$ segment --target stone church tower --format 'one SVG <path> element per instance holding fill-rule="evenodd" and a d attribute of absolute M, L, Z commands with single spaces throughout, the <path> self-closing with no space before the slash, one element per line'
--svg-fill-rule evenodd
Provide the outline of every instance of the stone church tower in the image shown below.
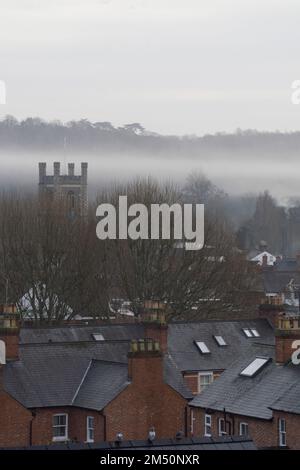
<path fill-rule="evenodd" d="M 88 207 L 87 184 L 87 174 L 88 164 L 84 162 L 81 163 L 81 175 L 74 175 L 75 166 L 74 163 L 68 163 L 68 174 L 60 174 L 60 162 L 54 162 L 53 166 L 54 170 L 53 175 L 47 175 L 46 170 L 46 162 L 39 162 L 39 195 L 49 194 L 49 193 L 55 197 L 62 197 L 67 202 L 68 214 L 72 217 L 78 215 L 83 216 L 87 216 Z"/>

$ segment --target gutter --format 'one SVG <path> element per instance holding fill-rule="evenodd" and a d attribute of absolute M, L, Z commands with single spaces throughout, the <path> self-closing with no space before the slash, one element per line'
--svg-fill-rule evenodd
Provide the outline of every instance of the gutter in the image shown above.
<path fill-rule="evenodd" d="M 36 416 L 36 412 L 34 411 L 31 412 L 32 416 L 32 417 L 29 424 L 29 445 L 32 446 L 33 444 L 33 423 Z"/>

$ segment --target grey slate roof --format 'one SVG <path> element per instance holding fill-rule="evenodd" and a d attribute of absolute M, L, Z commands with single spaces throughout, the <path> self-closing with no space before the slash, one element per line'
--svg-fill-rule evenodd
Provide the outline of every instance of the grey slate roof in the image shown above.
<path fill-rule="evenodd" d="M 77 406 L 100 410 L 129 384 L 127 374 L 127 357 L 130 339 L 144 337 L 144 327 L 140 324 L 127 324 L 123 325 L 102 325 L 98 327 L 83 326 L 42 329 L 21 329 L 20 361 L 8 363 L 5 368 L 4 378 L 6 390 L 26 407 Z M 270 344 L 273 351 L 274 337 L 273 330 L 268 321 L 263 319 L 258 320 L 228 321 L 205 321 L 186 323 L 179 322 L 169 324 L 168 342 L 169 352 L 164 359 L 164 379 L 167 384 L 188 400 L 193 397 L 184 382 L 182 376 L 182 371 L 223 370 L 228 368 L 237 357 L 248 357 L 257 345 Z M 246 338 L 241 328 L 256 328 L 260 334 L 259 338 Z M 206 355 L 201 354 L 194 342 L 203 340 L 212 352 Z M 222 335 L 227 344 L 225 347 L 219 347 L 212 335 Z M 105 341 L 96 341 L 91 338 L 92 333 L 100 333 L 105 337 Z"/>
<path fill-rule="evenodd" d="M 252 320 L 220 321 L 204 321 L 185 323 L 172 323 L 169 325 L 168 342 L 169 352 L 180 371 L 222 370 L 227 369 L 237 357 L 247 355 L 252 349 L 252 344 L 267 344 L 274 345 L 274 331 L 268 320 L 262 319 L 256 319 Z M 247 338 L 242 329 L 244 328 L 255 328 L 260 333 L 260 337 Z M 194 341 L 204 341 L 211 352 L 210 354 L 201 354 Z M 221 335 L 227 344 L 227 346 L 221 347 L 215 342 L 214 335 Z"/>
<path fill-rule="evenodd" d="M 300 368 L 291 364 L 287 365 L 278 365 L 272 360 L 260 371 L 254 377 L 244 377 L 239 375 L 242 370 L 254 360 L 256 356 L 270 357 L 274 357 L 274 351 L 267 347 L 261 347 L 257 346 L 250 357 L 237 359 L 230 369 L 224 372 L 216 381 L 211 384 L 209 388 L 194 398 L 190 404 L 193 406 L 198 407 L 222 411 L 225 407 L 226 411 L 231 413 L 264 419 L 272 419 L 272 409 L 282 409 L 289 406 L 290 412 L 299 412 L 299 396 L 293 403 L 292 400 L 297 397 L 296 390 L 300 382 Z M 295 385 L 296 389 L 292 389 Z"/>
<path fill-rule="evenodd" d="M 137 339 L 143 337 L 144 331 L 142 324 L 105 324 L 107 325 L 95 326 L 68 326 L 58 327 L 36 328 L 22 328 L 20 334 L 20 344 L 30 343 L 67 342 L 92 341 L 93 339 L 92 335 L 95 333 L 103 334 L 104 340 L 126 340 Z"/>
<path fill-rule="evenodd" d="M 267 271 L 263 271 L 262 274 L 264 289 L 265 293 L 282 293 L 285 289 L 288 284 L 293 278 L 296 284 L 300 284 L 300 272 L 289 272 Z"/>
<path fill-rule="evenodd" d="M 290 388 L 286 391 L 284 395 L 280 396 L 271 406 L 271 409 L 279 411 L 283 411 L 298 414 L 300 414 L 300 376 L 297 382 L 292 384 Z"/>
<path fill-rule="evenodd" d="M 127 368 L 127 354 L 129 350 L 129 342 L 121 341 L 102 342 L 93 342 L 30 344 L 20 345 L 20 361 L 8 362 L 4 369 L 4 382 L 6 391 L 27 408 L 62 406 L 75 406 L 90 409 L 101 410 L 123 390 L 129 384 Z M 186 399 L 193 397 L 185 385 L 180 373 L 166 356 L 164 363 L 164 381 Z"/>
<path fill-rule="evenodd" d="M 73 403 L 73 406 L 92 409 L 100 411 L 114 398 L 129 385 L 128 374 L 128 369 L 126 364 L 108 363 L 101 361 L 92 361 L 86 376 Z"/>

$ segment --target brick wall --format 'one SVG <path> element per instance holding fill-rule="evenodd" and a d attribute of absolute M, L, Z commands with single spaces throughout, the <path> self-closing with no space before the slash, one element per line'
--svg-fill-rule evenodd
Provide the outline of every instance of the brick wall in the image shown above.
<path fill-rule="evenodd" d="M 52 443 L 53 434 L 52 425 L 53 415 L 68 413 L 68 434 L 69 440 L 83 442 L 85 442 L 87 437 L 86 433 L 87 429 L 87 416 L 94 416 L 94 422 L 95 435 L 94 439 L 96 443 L 104 440 L 104 417 L 98 412 L 77 408 L 67 407 L 65 408 L 48 408 L 36 410 L 36 415 L 33 422 L 33 431 L 32 440 L 34 445 L 46 445 Z"/>
<path fill-rule="evenodd" d="M 288 333 L 284 331 L 277 330 L 275 348 L 275 352 L 276 362 L 283 364 L 291 360 L 292 353 L 296 350 L 292 348 L 293 341 L 300 339 L 300 332 L 298 331 L 293 334 L 295 332 Z"/>
<path fill-rule="evenodd" d="M 186 384 L 193 394 L 196 395 L 200 393 L 199 386 L 199 372 L 185 372 L 183 377 Z M 221 372 L 219 371 L 213 371 L 213 381 L 217 379 L 220 376 Z M 211 371 L 207 371 L 208 375 Z M 203 373 L 207 373 L 205 372 L 203 371 Z"/>
<path fill-rule="evenodd" d="M 278 420 L 283 417 L 286 421 L 286 443 L 288 448 L 295 450 L 300 450 L 300 415 L 282 412 L 274 412 L 274 424 L 276 427 L 277 432 L 276 433 L 276 441 L 277 439 L 276 445 L 280 445 L 279 444 Z"/>
<path fill-rule="evenodd" d="M 5 333 L 2 329 L 0 332 L 0 340 L 4 341 L 6 348 L 6 359 L 9 360 L 14 360 L 18 359 L 19 355 L 19 330 L 15 331 L 9 331 L 8 328 L 6 332 Z"/>
<path fill-rule="evenodd" d="M 0 393 L 0 447 L 8 447 L 12 445 L 17 446 L 28 446 L 30 443 L 30 423 L 32 416 L 30 412 L 8 394 L 2 390 Z"/>
<path fill-rule="evenodd" d="M 233 435 L 239 435 L 240 423 L 247 423 L 250 436 L 258 447 L 278 447 L 278 416 L 274 416 L 272 420 L 265 420 L 238 415 L 233 415 L 226 413 L 226 422 L 230 423 L 226 429 L 228 433 L 230 428 Z M 300 416 L 291 415 L 287 422 L 287 430 L 290 426 L 288 437 L 291 443 L 288 445 L 293 445 L 293 448 L 297 448 L 296 445 L 300 446 Z M 194 436 L 204 436 L 204 426 L 205 410 L 197 408 L 194 408 Z M 214 437 L 218 436 L 219 431 L 218 424 L 218 420 L 225 417 L 223 412 L 210 412 L 212 419 L 212 436 Z M 289 416 L 285 413 L 284 413 L 285 417 Z"/>
<path fill-rule="evenodd" d="M 106 417 L 107 427 L 107 440 L 114 440 L 117 433 L 122 432 L 125 439 L 142 439 L 147 438 L 150 427 L 154 427 L 158 438 L 174 437 L 178 431 L 185 431 L 185 417 L 187 401 L 173 389 L 163 381 L 163 357 L 160 353 L 146 354 L 138 353 L 129 358 L 129 374 L 131 377 L 132 383 L 115 398 L 112 402 L 108 404 L 104 411 Z"/>

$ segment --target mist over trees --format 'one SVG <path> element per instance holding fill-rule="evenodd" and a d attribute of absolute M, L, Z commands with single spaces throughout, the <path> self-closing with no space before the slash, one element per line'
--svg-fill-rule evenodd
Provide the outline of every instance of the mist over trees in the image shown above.
<path fill-rule="evenodd" d="M 212 135 L 208 134 L 201 137 L 193 135 L 181 136 L 182 137 L 172 135 L 164 136 L 147 130 L 139 123 L 129 123 L 116 127 L 111 122 L 105 121 L 91 122 L 87 119 L 75 120 L 65 123 L 58 120 L 46 121 L 38 117 L 30 117 L 20 121 L 12 116 L 6 116 L 0 122 L 0 150 L 9 150 L 54 152 L 62 149 L 65 143 L 72 153 L 88 152 L 92 154 L 100 154 L 104 152 L 129 152 L 140 155 L 152 153 L 165 156 L 197 158 L 202 156 L 209 157 L 224 155 L 240 156 L 240 158 L 261 153 L 272 159 L 276 157 L 298 155 L 300 142 L 300 132 L 261 132 L 254 130 L 241 130 L 237 129 L 235 133 L 217 133 Z"/>
<path fill-rule="evenodd" d="M 14 192 L 3 192 L 0 197 L 0 218 L 6 222 L 0 225 L 0 290 L 1 300 L 17 303 L 25 320 L 30 318 L 37 324 L 56 324 L 66 318 L 71 319 L 78 314 L 99 317 L 109 316 L 109 301 L 117 297 L 131 301 L 133 310 L 136 314 L 145 300 L 160 299 L 172 306 L 172 316 L 176 318 L 215 318 L 247 311 L 245 292 L 251 290 L 255 282 L 255 271 L 236 247 L 235 235 L 229 225 L 218 219 L 214 211 L 207 211 L 205 221 L 205 244 L 203 249 L 198 251 L 188 251 L 171 236 L 170 240 L 99 240 L 96 236 L 96 206 L 103 202 L 109 202 L 117 206 L 118 195 L 127 195 L 129 204 L 139 201 L 149 208 L 152 203 L 182 204 L 187 201 L 183 190 L 172 183 L 160 184 L 152 179 L 137 179 L 125 185 L 120 184 L 112 185 L 98 195 L 97 200 L 90 202 L 88 218 L 68 218 L 64 200 L 39 199 L 36 194 L 31 195 Z M 215 198 L 214 190 L 209 197 Z"/>

